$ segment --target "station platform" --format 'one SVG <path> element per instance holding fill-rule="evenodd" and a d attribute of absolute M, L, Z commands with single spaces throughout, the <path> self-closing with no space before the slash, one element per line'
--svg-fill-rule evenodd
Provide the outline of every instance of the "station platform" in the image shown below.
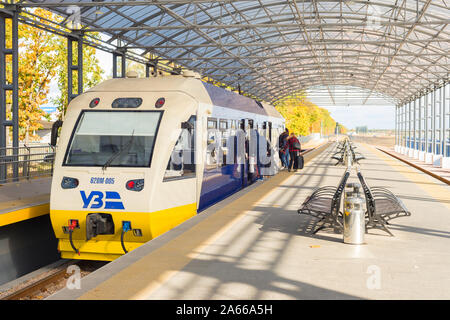
<path fill-rule="evenodd" d="M 15 183 L 8 183 L 0 186 L 0 227 L 44 215 L 49 213 L 49 205 L 51 182 L 51 177 L 20 181 Z"/>
<path fill-rule="evenodd" d="M 445 183 L 450 184 L 450 169 L 439 167 L 429 163 L 425 163 L 424 161 L 420 161 L 419 159 L 415 158 L 408 157 L 408 156 L 395 151 L 391 146 L 390 148 L 381 146 L 376 148 L 406 163 L 440 180 Z"/>
<path fill-rule="evenodd" d="M 59 259 L 59 254 L 57 251 L 57 241 L 51 226 L 49 212 L 49 205 L 51 181 L 51 177 L 26 180 L 0 185 L 0 285 L 7 283 Z"/>
<path fill-rule="evenodd" d="M 389 228 L 394 238 L 379 230 L 370 230 L 365 245 L 343 244 L 342 236 L 326 229 L 310 236 L 310 228 L 316 219 L 296 213 L 300 205 L 315 188 L 327 185 L 337 185 L 346 168 L 330 159 L 335 144 L 328 144 L 304 156 L 307 163 L 302 171 L 289 173 L 284 171 L 266 181 L 257 183 L 199 214 L 179 226 L 97 270 L 81 280 L 81 289 L 63 289 L 48 298 L 53 299 L 191 299 L 195 300 L 228 299 L 442 299 L 450 299 L 450 250 L 450 186 L 370 146 L 357 144 L 357 150 L 365 156 L 360 168 L 369 186 L 382 186 L 388 188 L 402 200 L 413 215 L 392 220 Z M 358 181 L 354 169 L 348 182 Z"/>

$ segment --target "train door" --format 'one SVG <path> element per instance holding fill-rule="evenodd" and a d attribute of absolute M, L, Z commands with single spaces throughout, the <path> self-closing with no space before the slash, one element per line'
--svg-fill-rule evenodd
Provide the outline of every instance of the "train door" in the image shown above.
<path fill-rule="evenodd" d="M 247 166 L 248 170 L 247 171 L 247 176 L 248 184 L 251 184 L 255 180 L 258 175 L 257 160 L 257 140 L 258 140 L 255 128 L 254 119 L 248 119 L 248 123 L 247 142 L 248 147 L 247 148 L 248 159 Z"/>
<path fill-rule="evenodd" d="M 238 163 L 240 167 L 241 175 L 242 187 L 246 187 L 248 183 L 247 179 L 248 157 L 248 142 L 246 130 L 247 126 L 247 120 L 242 118 L 239 122 L 239 127 L 236 144 L 237 145 Z"/>
<path fill-rule="evenodd" d="M 181 122 L 181 132 L 173 149 L 167 165 L 163 180 L 167 188 L 171 190 L 171 195 L 177 199 L 172 200 L 177 203 L 189 204 L 190 205 L 197 202 L 197 198 L 196 159 L 195 160 L 196 152 L 196 116 L 192 115 L 187 122 Z M 189 193 L 185 191 L 189 189 Z"/>

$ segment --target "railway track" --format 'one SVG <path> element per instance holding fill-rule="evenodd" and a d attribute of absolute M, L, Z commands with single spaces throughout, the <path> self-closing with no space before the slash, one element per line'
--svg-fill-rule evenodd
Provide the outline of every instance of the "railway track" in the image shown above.
<path fill-rule="evenodd" d="M 43 276 L 36 276 L 34 281 L 32 279 L 26 283 L 11 289 L 4 295 L 0 296 L 0 300 L 42 300 L 63 288 L 66 286 L 67 280 L 73 273 L 68 273 L 70 266 L 77 266 L 79 269 L 81 278 L 96 270 L 108 262 L 77 260 L 70 260 L 51 271 L 48 275 Z"/>

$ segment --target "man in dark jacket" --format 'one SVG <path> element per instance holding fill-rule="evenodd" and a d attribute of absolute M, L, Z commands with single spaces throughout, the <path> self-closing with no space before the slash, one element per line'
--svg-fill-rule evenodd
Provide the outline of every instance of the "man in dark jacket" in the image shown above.
<path fill-rule="evenodd" d="M 282 165 L 286 168 L 290 167 L 289 166 L 289 149 L 287 140 L 289 136 L 289 131 L 286 127 L 286 129 L 279 137 L 279 154 Z"/>
<path fill-rule="evenodd" d="M 297 172 L 298 164 L 298 157 L 300 153 L 301 147 L 301 145 L 299 141 L 296 136 L 292 133 L 288 139 L 288 140 L 290 159 L 288 171 L 292 171 L 290 170 L 293 169 Z"/>

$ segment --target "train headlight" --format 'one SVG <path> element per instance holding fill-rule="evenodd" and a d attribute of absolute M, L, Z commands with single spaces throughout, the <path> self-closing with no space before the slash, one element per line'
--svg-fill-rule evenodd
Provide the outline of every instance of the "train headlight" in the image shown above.
<path fill-rule="evenodd" d="M 143 189 L 144 185 L 144 179 L 134 179 L 136 180 L 131 180 L 127 181 L 126 185 L 126 189 L 128 190 L 135 191 L 140 191 Z"/>
<path fill-rule="evenodd" d="M 98 98 L 96 98 L 92 100 L 89 105 L 90 108 L 94 108 L 97 107 L 100 101 L 100 99 Z"/>
<path fill-rule="evenodd" d="M 155 106 L 156 108 L 160 108 L 164 106 L 165 102 L 165 98 L 160 98 L 156 101 Z"/>
<path fill-rule="evenodd" d="M 69 177 L 63 177 L 61 184 L 61 187 L 64 189 L 69 189 L 76 188 L 79 184 L 79 183 L 78 179 Z"/>

